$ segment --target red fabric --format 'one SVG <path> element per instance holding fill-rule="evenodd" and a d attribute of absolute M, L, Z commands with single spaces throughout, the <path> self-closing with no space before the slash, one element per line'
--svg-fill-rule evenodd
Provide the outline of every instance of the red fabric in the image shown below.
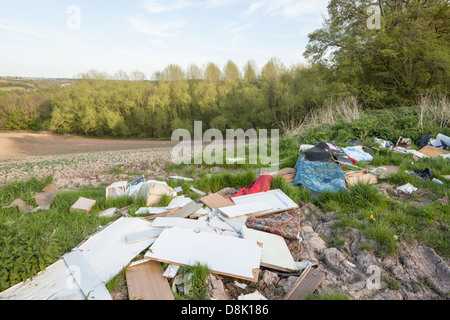
<path fill-rule="evenodd" d="M 230 199 L 233 197 L 241 196 L 260 192 L 270 191 L 271 189 L 271 184 L 273 177 L 270 175 L 261 175 L 258 179 L 251 183 L 247 188 L 243 188 L 238 191 L 235 195 L 228 197 Z"/>

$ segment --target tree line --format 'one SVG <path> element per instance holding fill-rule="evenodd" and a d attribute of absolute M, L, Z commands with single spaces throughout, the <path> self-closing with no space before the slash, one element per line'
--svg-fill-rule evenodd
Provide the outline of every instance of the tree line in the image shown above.
<path fill-rule="evenodd" d="M 310 113 L 343 101 L 356 101 L 360 108 L 383 109 L 417 104 L 423 94 L 448 94 L 450 61 L 449 6 L 446 0 L 379 0 L 375 5 L 370 0 L 331 0 L 328 6 L 328 16 L 322 27 L 309 35 L 309 43 L 303 55 L 311 62 L 307 65 L 285 65 L 277 58 L 273 58 L 260 68 L 251 59 L 241 69 L 230 59 L 223 67 L 211 62 L 202 67 L 192 64 L 185 69 L 174 63 L 153 74 L 149 82 L 143 72 L 135 71 L 129 74 L 121 70 L 112 75 L 94 70 L 78 75 L 71 88 L 57 88 L 27 92 L 0 92 L 0 130 L 41 129 L 62 133 L 104 136 L 160 138 L 169 137 L 174 129 L 181 128 L 192 130 L 194 121 L 203 121 L 203 128 L 229 129 L 278 128 L 285 132 L 295 131 Z M 368 28 L 368 22 L 374 11 L 380 27 Z"/>

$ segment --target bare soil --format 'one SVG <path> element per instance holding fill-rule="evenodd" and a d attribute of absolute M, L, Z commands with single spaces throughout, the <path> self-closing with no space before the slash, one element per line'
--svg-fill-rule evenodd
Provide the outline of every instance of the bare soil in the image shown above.
<path fill-rule="evenodd" d="M 165 141 L 141 140 L 127 140 L 111 139 L 85 138 L 62 136 L 55 135 L 48 133 L 29 133 L 0 133 L 0 161 L 4 160 L 19 159 L 28 157 L 45 156 L 68 154 L 74 154 L 95 152 L 110 151 L 132 150 L 154 148 L 161 148 L 170 147 L 175 145 L 179 142 Z"/>

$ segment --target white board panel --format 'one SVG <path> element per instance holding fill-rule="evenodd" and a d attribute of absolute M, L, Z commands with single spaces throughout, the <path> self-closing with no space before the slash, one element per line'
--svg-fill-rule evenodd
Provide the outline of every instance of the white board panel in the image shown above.
<path fill-rule="evenodd" d="M 113 277 L 117 274 L 137 255 L 150 246 L 154 239 L 149 239 L 144 241 L 140 241 L 132 244 L 127 244 L 126 237 L 130 234 L 148 230 L 148 228 L 152 226 L 151 222 L 145 220 L 140 218 L 128 218 L 122 217 L 101 231 L 90 238 L 79 247 L 90 264 L 97 273 L 100 279 L 105 282 L 109 281 Z"/>
<path fill-rule="evenodd" d="M 112 298 L 105 286 L 80 251 L 76 250 L 71 252 L 64 255 L 63 258 L 72 274 L 75 280 L 81 289 L 85 297 L 89 300 L 112 300 Z"/>
<path fill-rule="evenodd" d="M 233 206 L 223 207 L 218 209 L 222 214 L 229 218 L 234 218 L 239 216 L 248 215 L 248 216 L 256 214 L 261 214 L 271 212 L 275 209 L 269 204 L 263 201 L 252 201 L 250 202 L 241 203 Z"/>
<path fill-rule="evenodd" d="M 185 228 L 198 231 L 209 232 L 214 232 L 213 228 L 210 228 L 207 221 L 192 219 L 173 217 L 158 217 L 153 221 L 152 226 L 156 228 L 163 228 L 176 227 Z"/>
<path fill-rule="evenodd" d="M 0 300 L 84 300 L 85 296 L 76 282 L 69 269 L 63 259 L 60 259 L 33 278 L 19 283 L 8 289 L 0 293 Z"/>
<path fill-rule="evenodd" d="M 252 281 L 256 281 L 258 272 L 259 272 L 262 249 L 256 241 L 204 232 L 196 232 L 189 229 L 174 227 L 175 228 L 165 229 L 156 240 L 145 255 L 145 258 L 176 264 L 193 266 L 196 263 L 207 265 L 212 272 L 229 275 L 246 279 Z"/>
<path fill-rule="evenodd" d="M 132 244 L 126 244 L 126 236 L 130 234 L 147 230 L 151 227 L 151 223 L 143 219 L 137 218 L 126 218 L 122 217 L 95 234 L 81 244 L 78 248 L 97 275 L 101 282 L 105 283 L 117 274 L 136 256 L 147 248 L 153 243 L 154 239 L 150 239 Z M 84 295 L 64 260 L 60 259 L 45 270 L 34 277 L 18 284 L 0 293 L 0 299 L 23 300 L 85 300 Z"/>
<path fill-rule="evenodd" d="M 241 233 L 244 239 L 249 239 L 254 240 L 263 244 L 262 255 L 261 260 L 261 264 L 268 267 L 284 271 L 295 271 L 298 269 L 292 256 L 289 250 L 283 237 L 278 235 L 262 231 L 252 229 L 242 226 Z"/>
<path fill-rule="evenodd" d="M 235 205 L 247 203 L 252 202 L 265 202 L 274 208 L 273 212 L 279 212 L 294 209 L 299 207 L 297 203 L 296 203 L 291 199 L 280 189 L 275 189 L 277 190 L 272 190 L 264 192 L 257 193 L 241 196 L 231 198 L 235 204 Z"/>
<path fill-rule="evenodd" d="M 150 228 L 150 229 L 143 231 L 139 232 L 135 232 L 126 236 L 128 237 L 126 237 L 127 244 L 131 244 L 140 241 L 142 241 L 158 237 L 159 235 L 162 231 L 162 229 L 158 228 Z"/>

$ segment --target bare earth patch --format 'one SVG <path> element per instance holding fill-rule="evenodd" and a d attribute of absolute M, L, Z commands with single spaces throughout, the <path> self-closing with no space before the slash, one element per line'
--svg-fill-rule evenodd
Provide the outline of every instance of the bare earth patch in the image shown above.
<path fill-rule="evenodd" d="M 93 186 L 111 183 L 119 178 L 123 179 L 129 173 L 139 173 L 148 175 L 155 178 L 164 178 L 164 163 L 170 162 L 170 149 L 178 142 L 164 141 L 153 141 L 89 139 L 55 136 L 48 134 L 14 133 L 1 133 L 0 138 L 0 185 L 16 181 L 25 181 L 33 177 L 44 178 L 53 174 L 55 187 L 77 187 L 89 185 Z M 120 168 L 122 175 L 106 173 L 115 168 Z"/>

